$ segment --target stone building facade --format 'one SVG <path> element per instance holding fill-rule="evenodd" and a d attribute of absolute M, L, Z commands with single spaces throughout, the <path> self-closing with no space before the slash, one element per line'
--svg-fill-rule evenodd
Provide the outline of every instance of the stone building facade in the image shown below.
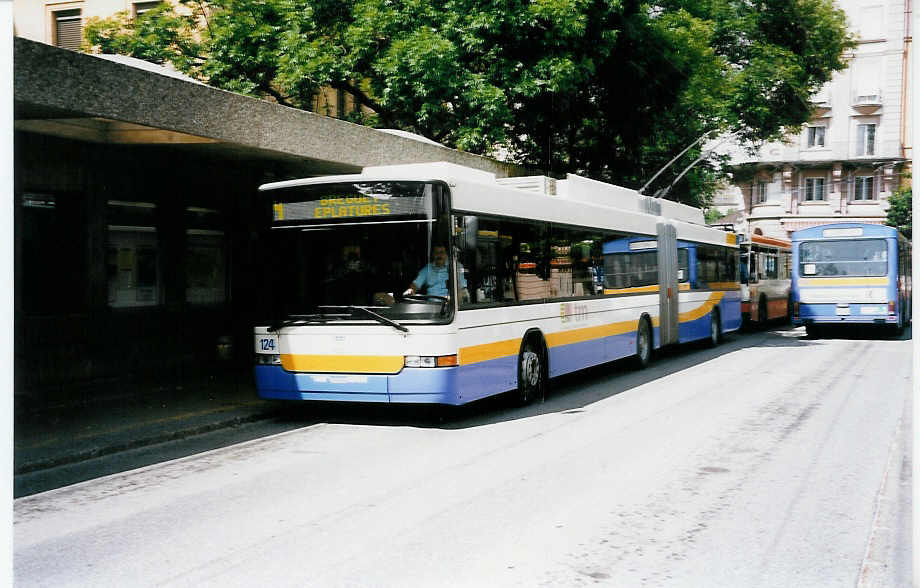
<path fill-rule="evenodd" d="M 910 59 L 911 45 L 909 0 L 844 0 L 838 4 L 846 11 L 859 44 L 851 56 L 849 67 L 838 74 L 813 97 L 813 116 L 798 133 L 787 137 L 786 141 L 764 145 L 753 157 L 739 148 L 733 151 L 733 185 L 717 198 L 714 203 L 722 212 L 733 208 L 741 212 L 741 225 L 769 236 L 786 238 L 794 231 L 811 226 L 844 220 L 885 224 L 889 195 L 901 186 L 911 158 L 910 117 Z"/>

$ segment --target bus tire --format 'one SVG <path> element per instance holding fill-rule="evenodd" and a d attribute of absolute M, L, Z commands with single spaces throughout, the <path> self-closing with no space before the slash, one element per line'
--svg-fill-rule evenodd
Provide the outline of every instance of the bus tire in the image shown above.
<path fill-rule="evenodd" d="M 529 404 L 538 399 L 542 401 L 545 397 L 548 368 L 546 361 L 547 354 L 541 340 L 537 336 L 526 336 L 519 354 L 518 371 L 517 404 L 523 406 Z"/>
<path fill-rule="evenodd" d="M 643 369 L 649 365 L 652 359 L 653 343 L 652 330 L 647 317 L 643 316 L 640 320 L 637 328 L 636 345 L 636 353 L 633 359 L 633 364 L 636 369 Z"/>
<path fill-rule="evenodd" d="M 787 298 L 786 314 L 785 319 L 786 324 L 792 324 L 793 318 L 793 302 L 791 294 Z"/>
<path fill-rule="evenodd" d="M 811 324 L 805 324 L 806 336 L 809 338 L 817 338 L 819 335 L 819 330 L 817 325 Z"/>
<path fill-rule="evenodd" d="M 722 341 L 722 331 L 720 317 L 718 308 L 714 308 L 710 314 L 711 318 L 710 323 L 710 332 L 707 344 L 711 347 L 716 347 Z"/>

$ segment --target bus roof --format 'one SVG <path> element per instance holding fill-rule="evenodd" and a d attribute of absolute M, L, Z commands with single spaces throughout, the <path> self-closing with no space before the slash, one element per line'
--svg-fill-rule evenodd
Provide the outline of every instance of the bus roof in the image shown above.
<path fill-rule="evenodd" d="M 792 233 L 791 238 L 792 242 L 806 240 L 840 238 L 882 237 L 887 238 L 896 237 L 900 234 L 895 228 L 883 225 L 871 223 L 832 223 L 807 228 Z"/>
<path fill-rule="evenodd" d="M 541 177 L 496 179 L 494 174 L 446 162 L 427 163 L 372 167 L 365 168 L 361 174 L 315 177 L 263 184 L 258 190 L 265 191 L 300 186 L 340 183 L 404 180 L 409 181 L 444 182 L 451 187 L 453 208 L 462 212 L 489 214 L 514 218 L 526 217 L 530 219 L 579 226 L 619 230 L 646 235 L 657 235 L 657 224 L 664 220 L 676 226 L 679 238 L 722 245 L 737 246 L 736 234 L 704 226 L 702 210 L 674 202 L 651 198 L 630 189 L 569 174 L 564 181 Z M 604 221 L 613 218 L 610 213 L 615 213 L 615 222 Z M 553 188 L 556 193 L 548 192 L 547 187 Z"/>
<path fill-rule="evenodd" d="M 742 244 L 753 244 L 782 249 L 791 249 L 791 242 L 788 240 L 756 234 L 743 237 Z"/>

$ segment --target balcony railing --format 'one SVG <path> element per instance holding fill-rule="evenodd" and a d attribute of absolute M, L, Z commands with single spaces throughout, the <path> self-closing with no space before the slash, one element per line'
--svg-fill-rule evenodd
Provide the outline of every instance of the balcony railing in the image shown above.
<path fill-rule="evenodd" d="M 852 104 L 854 106 L 882 106 L 882 98 L 880 90 L 876 89 L 872 89 L 870 90 L 863 90 L 853 93 Z"/>

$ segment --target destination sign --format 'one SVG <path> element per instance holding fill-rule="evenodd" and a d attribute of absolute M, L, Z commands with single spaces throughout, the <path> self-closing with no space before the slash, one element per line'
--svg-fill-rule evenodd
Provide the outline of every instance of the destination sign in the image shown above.
<path fill-rule="evenodd" d="M 320 220 L 365 219 L 369 220 L 384 217 L 428 215 L 431 206 L 425 196 L 394 197 L 362 196 L 338 196 L 303 202 L 276 202 L 273 207 L 273 218 L 274 222 Z"/>

